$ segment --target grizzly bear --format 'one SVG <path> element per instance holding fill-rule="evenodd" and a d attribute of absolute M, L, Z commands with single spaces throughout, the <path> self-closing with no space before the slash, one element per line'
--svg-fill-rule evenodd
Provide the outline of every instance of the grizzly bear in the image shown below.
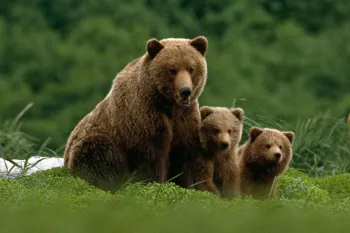
<path fill-rule="evenodd" d="M 284 132 L 274 129 L 267 128 L 251 127 L 249 134 L 249 138 L 245 144 L 238 148 L 241 194 L 245 196 L 250 195 L 254 198 L 259 199 L 264 199 L 269 197 L 269 195 L 274 196 L 275 194 L 275 187 L 272 187 L 276 178 L 282 174 L 288 167 L 292 157 L 292 145 L 294 137 L 294 132 Z"/>
<path fill-rule="evenodd" d="M 193 39 L 170 38 L 161 40 L 151 39 L 147 42 L 145 54 L 131 62 L 120 72 L 116 75 L 109 93 L 95 108 L 78 123 L 68 138 L 64 156 L 64 161 L 70 171 L 97 187 L 109 189 L 116 185 L 118 180 L 124 177 L 124 174 L 138 173 L 148 180 L 163 183 L 171 176 L 183 173 L 181 179 L 176 182 L 182 186 L 189 185 L 190 176 L 187 161 L 193 155 L 193 151 L 198 135 L 198 128 L 200 121 L 198 98 L 202 92 L 207 79 L 207 66 L 205 56 L 208 45 L 207 38 L 200 36 Z M 168 173 L 171 168 L 171 174 Z"/>
<path fill-rule="evenodd" d="M 195 157 L 195 161 L 193 166 L 193 176 L 195 184 L 195 188 L 199 190 L 205 190 L 226 198 L 231 198 L 239 195 L 239 179 L 238 166 L 235 152 L 241 139 L 244 113 L 243 109 L 239 108 L 211 107 L 205 106 L 200 108 L 201 122 L 199 135 L 200 141 L 199 155 Z"/>

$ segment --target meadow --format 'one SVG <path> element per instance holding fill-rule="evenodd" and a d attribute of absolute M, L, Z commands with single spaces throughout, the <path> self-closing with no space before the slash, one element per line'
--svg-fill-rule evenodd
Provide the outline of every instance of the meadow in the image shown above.
<path fill-rule="evenodd" d="M 279 181 L 279 193 L 276 198 L 266 201 L 257 201 L 248 198 L 244 199 L 222 200 L 206 192 L 202 192 L 180 188 L 171 183 L 162 185 L 156 184 L 129 184 L 117 193 L 113 195 L 93 188 L 81 180 L 70 177 L 64 168 L 55 168 L 16 180 L 0 180 L 0 201 L 2 207 L 0 211 L 2 232 L 283 232 L 348 232 L 350 227 L 348 223 L 349 211 L 350 176 L 348 174 L 314 179 L 295 170 L 289 170 Z"/>
<path fill-rule="evenodd" d="M 0 179 L 0 212 L 1 232 L 154 232 L 299 232 L 348 232 L 350 228 L 348 221 L 350 214 L 350 177 L 348 160 L 350 162 L 350 129 L 345 120 L 335 120 L 326 116 L 320 116 L 297 124 L 295 128 L 296 136 L 293 161 L 290 169 L 282 175 L 277 182 L 278 192 L 276 197 L 263 201 L 247 198 L 221 199 L 208 192 L 197 191 L 193 189 L 183 189 L 170 182 L 162 185 L 155 183 L 139 182 L 135 183 L 129 179 L 115 195 L 89 185 L 84 181 L 70 175 L 65 167 L 55 168 L 29 175 L 22 175 L 14 179 Z M 21 131 L 20 119 L 30 106 L 13 120 L 6 123 L 0 131 L 0 156 L 11 160 L 20 154 L 27 160 L 33 155 L 58 156 L 60 154 L 46 147 L 47 140 L 39 146 L 34 138 Z M 258 122 L 254 122 L 247 117 L 245 127 L 246 134 L 251 125 L 278 127 L 278 122 L 265 118 Z"/>

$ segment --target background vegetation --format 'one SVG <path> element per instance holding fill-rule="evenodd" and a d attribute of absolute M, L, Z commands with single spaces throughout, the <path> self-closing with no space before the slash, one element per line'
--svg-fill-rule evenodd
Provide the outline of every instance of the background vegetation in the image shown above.
<path fill-rule="evenodd" d="M 350 61 L 350 2 L 344 1 L 312 0 L 308 1 L 296 0 L 292 1 L 282 0 L 189 0 L 162 1 L 158 0 L 89 0 L 85 1 L 67 0 L 52 1 L 48 0 L 2 0 L 0 6 L 0 123 L 15 116 L 31 101 L 35 104 L 23 119 L 23 130 L 42 140 L 51 137 L 51 147 L 55 149 L 64 146 L 68 135 L 78 121 L 91 110 L 107 94 L 114 76 L 129 62 L 144 53 L 146 41 L 151 38 L 182 37 L 190 38 L 200 35 L 208 36 L 210 45 L 208 54 L 209 80 L 204 92 L 200 99 L 201 105 L 219 105 L 230 106 L 234 101 L 246 110 L 246 115 L 254 120 L 259 115 L 281 119 L 294 127 L 300 119 L 304 121 L 328 110 L 334 118 L 345 118 L 350 111 L 350 82 L 348 65 Z"/>

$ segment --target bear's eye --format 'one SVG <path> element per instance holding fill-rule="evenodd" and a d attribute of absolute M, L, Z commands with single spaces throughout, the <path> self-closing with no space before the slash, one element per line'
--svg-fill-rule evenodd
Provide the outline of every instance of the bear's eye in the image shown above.
<path fill-rule="evenodd" d="M 268 143 L 266 146 L 267 149 L 270 149 L 271 147 L 270 143 L 269 145 Z"/>
<path fill-rule="evenodd" d="M 191 75 L 194 71 L 195 70 L 191 67 L 189 68 L 188 69 L 188 70 Z"/>
<path fill-rule="evenodd" d="M 175 76 L 177 74 L 177 70 L 173 68 L 172 67 L 169 71 L 171 75 Z"/>
<path fill-rule="evenodd" d="M 216 134 L 220 133 L 220 130 L 216 128 L 215 129 L 214 127 L 213 132 Z"/>
<path fill-rule="evenodd" d="M 282 149 L 282 145 L 280 145 L 279 148 Z"/>
<path fill-rule="evenodd" d="M 229 128 L 228 133 L 231 134 L 232 132 L 231 128 L 230 130 Z"/>

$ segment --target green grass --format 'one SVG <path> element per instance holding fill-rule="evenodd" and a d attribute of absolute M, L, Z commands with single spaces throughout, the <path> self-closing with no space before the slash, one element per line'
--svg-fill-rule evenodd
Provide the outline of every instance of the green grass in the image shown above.
<path fill-rule="evenodd" d="M 285 173 L 278 182 L 278 196 L 270 200 L 260 201 L 247 198 L 238 198 L 231 200 L 221 199 L 207 192 L 183 189 L 172 183 L 162 185 L 154 183 L 143 184 L 139 183 L 131 184 L 113 195 L 90 186 L 85 182 L 68 174 L 66 168 L 54 168 L 15 180 L 0 180 L 0 215 L 2 232 L 130 232 L 282 232 L 294 232 L 298 231 L 307 232 L 344 232 L 350 230 L 350 225 L 344 220 L 350 216 L 350 190 L 350 175 L 339 175 L 316 179 L 292 169 Z M 335 191 L 335 186 L 340 189 Z"/>
<path fill-rule="evenodd" d="M 51 138 L 47 138 L 40 146 L 38 139 L 29 135 L 25 133 L 21 130 L 21 123 L 20 121 L 23 116 L 34 104 L 30 103 L 12 120 L 4 122 L 2 130 L 0 127 L 0 158 L 4 158 L 12 164 L 10 167 L 7 167 L 8 174 L 16 167 L 20 169 L 21 173 L 20 175 L 25 175 L 26 171 L 44 159 L 43 158 L 32 164 L 27 163 L 32 156 L 53 157 L 57 157 L 59 156 L 57 152 L 50 149 L 47 146 Z M 16 163 L 13 159 L 21 159 L 25 161 L 23 165 Z"/>
<path fill-rule="evenodd" d="M 344 122 L 339 120 L 333 121 L 327 116 L 314 118 L 300 123 L 295 127 L 296 139 L 292 166 L 298 169 L 289 169 L 277 182 L 278 192 L 276 197 L 270 200 L 260 201 L 249 198 L 236 198 L 232 200 L 219 199 L 211 193 L 181 188 L 170 182 L 162 185 L 155 183 L 128 183 L 115 194 L 108 193 L 89 185 L 84 181 L 69 174 L 65 168 L 56 168 L 39 172 L 29 176 L 21 176 L 13 180 L 0 179 L 0 232 L 72 232 L 76 233 L 99 232 L 202 232 L 272 232 L 350 232 L 348 221 L 350 214 L 350 176 L 348 163 L 349 159 L 350 130 Z M 13 121 L 7 122 L 0 132 L 0 156 L 7 159 L 22 158 L 28 160 L 31 155 L 58 155 L 46 147 L 46 142 L 40 145 L 32 138 L 21 131 L 19 120 L 25 110 Z M 271 118 L 261 117 L 258 122 L 246 118 L 245 131 L 252 125 L 267 127 L 283 128 L 283 122 Z M 26 163 L 24 170 L 29 168 Z"/>

